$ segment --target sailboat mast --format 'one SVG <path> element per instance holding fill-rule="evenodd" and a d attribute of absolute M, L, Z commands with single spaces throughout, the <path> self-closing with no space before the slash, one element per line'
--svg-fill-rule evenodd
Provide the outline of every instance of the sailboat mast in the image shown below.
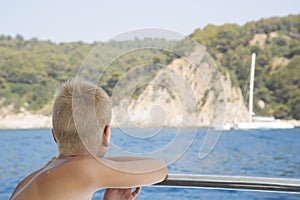
<path fill-rule="evenodd" d="M 256 55 L 255 53 L 252 53 L 251 69 L 250 76 L 250 85 L 249 102 L 249 122 L 252 122 L 253 108 L 253 98 L 254 82 L 255 67 L 255 63 Z"/>

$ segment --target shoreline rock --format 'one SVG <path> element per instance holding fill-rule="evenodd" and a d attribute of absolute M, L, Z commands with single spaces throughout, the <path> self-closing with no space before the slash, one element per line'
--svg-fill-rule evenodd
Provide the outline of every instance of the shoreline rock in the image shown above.
<path fill-rule="evenodd" d="M 3 116 L 0 116 L 0 130 L 11 129 L 32 129 L 47 128 L 51 128 L 52 126 L 52 120 L 51 116 L 47 116 L 39 114 L 32 114 L 28 112 L 25 113 L 11 114 Z M 300 127 L 300 120 L 296 120 L 294 119 L 292 120 L 281 120 L 287 122 L 288 122 L 292 124 L 296 127 Z M 112 127 L 114 128 L 119 127 L 114 123 L 112 123 Z M 200 126 L 198 125 L 199 128 L 207 128 L 207 126 Z M 167 126 L 171 128 L 173 127 L 176 128 L 176 126 Z M 189 127 L 188 125 L 187 128 Z"/>
<path fill-rule="evenodd" d="M 51 116 L 47 116 L 38 114 L 32 114 L 28 112 L 21 112 L 23 113 L 13 114 L 9 114 L 4 116 L 0 116 L 0 129 L 30 129 L 47 128 L 51 128 L 52 126 L 52 120 Z"/>

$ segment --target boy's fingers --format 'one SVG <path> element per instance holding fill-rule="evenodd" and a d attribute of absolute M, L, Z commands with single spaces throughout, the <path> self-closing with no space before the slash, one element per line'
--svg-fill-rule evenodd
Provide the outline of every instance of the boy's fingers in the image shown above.
<path fill-rule="evenodd" d="M 133 193 L 132 191 L 132 197 L 135 198 L 139 193 L 141 189 L 141 187 L 137 187 Z"/>

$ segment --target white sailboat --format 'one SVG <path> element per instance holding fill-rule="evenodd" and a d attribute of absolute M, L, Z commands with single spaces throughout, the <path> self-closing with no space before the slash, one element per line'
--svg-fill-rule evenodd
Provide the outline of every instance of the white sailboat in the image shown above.
<path fill-rule="evenodd" d="M 252 53 L 251 71 L 250 74 L 250 84 L 249 105 L 249 115 L 248 117 L 249 121 L 247 122 L 238 122 L 234 124 L 234 127 L 239 130 L 258 129 L 287 129 L 294 128 L 294 125 L 285 121 L 277 120 L 273 117 L 264 117 L 260 116 L 258 117 L 254 116 L 253 109 L 253 100 L 254 82 L 255 66 L 255 62 L 256 54 Z"/>

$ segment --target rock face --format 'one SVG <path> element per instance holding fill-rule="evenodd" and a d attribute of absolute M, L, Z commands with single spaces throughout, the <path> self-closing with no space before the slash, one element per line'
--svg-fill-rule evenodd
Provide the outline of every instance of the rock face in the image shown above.
<path fill-rule="evenodd" d="M 244 100 L 240 89 L 232 86 L 229 74 L 221 75 L 216 69 L 212 67 L 210 61 L 202 57 L 196 57 L 196 53 L 186 59 L 182 58 L 176 59 L 169 65 L 159 70 L 150 82 L 148 82 L 147 86 L 137 98 L 128 102 L 121 101 L 113 110 L 120 113 L 113 112 L 119 116 L 114 118 L 114 124 L 118 126 L 159 127 L 165 126 L 176 127 L 190 127 L 194 126 L 207 127 L 212 126 L 221 128 L 225 122 L 233 123 L 233 121 L 246 121 L 248 116 L 248 111 L 244 104 Z M 118 112 L 122 109 L 123 113 Z M 128 110 L 124 110 L 128 106 Z"/>
<path fill-rule="evenodd" d="M 232 85 L 229 74 L 227 74 L 225 80 L 223 80 L 224 85 L 224 89 L 226 93 L 227 98 L 226 113 L 225 123 L 229 123 L 233 124 L 235 122 L 244 122 L 248 121 L 248 110 L 246 106 L 245 105 L 244 100 L 241 89 L 237 87 L 232 86 Z M 225 77 L 224 75 L 223 78 Z"/>
<path fill-rule="evenodd" d="M 29 112 L 23 108 L 21 108 L 20 112 L 15 114 L 12 112 L 13 106 L 11 105 L 6 107 L 2 107 L 0 110 L 0 129 L 22 129 L 43 128 L 51 128 L 52 126 L 52 120 L 51 115 L 33 114 Z"/>

